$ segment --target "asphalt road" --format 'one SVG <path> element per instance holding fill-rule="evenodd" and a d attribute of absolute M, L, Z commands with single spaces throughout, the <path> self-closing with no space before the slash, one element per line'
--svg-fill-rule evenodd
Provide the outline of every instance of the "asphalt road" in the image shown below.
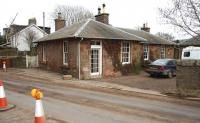
<path fill-rule="evenodd" d="M 5 81 L 6 91 L 7 96 L 10 102 L 11 102 L 22 108 L 34 110 L 34 101 L 29 95 L 31 89 L 36 87 L 41 89 L 44 93 L 45 97 L 43 101 L 46 114 L 54 118 L 70 123 L 161 123 L 159 122 L 168 123 L 180 122 L 183 123 L 196 123 L 200 122 L 200 107 L 187 106 L 178 104 L 163 102 L 165 101 L 159 101 L 147 99 L 136 97 L 130 97 L 110 94 L 101 92 L 91 91 L 81 89 L 64 87 L 57 86 L 49 84 L 18 81 Z"/>

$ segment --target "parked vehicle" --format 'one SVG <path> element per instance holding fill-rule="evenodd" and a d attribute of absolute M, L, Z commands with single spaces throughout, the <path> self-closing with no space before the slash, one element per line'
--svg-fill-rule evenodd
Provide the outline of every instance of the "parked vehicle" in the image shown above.
<path fill-rule="evenodd" d="M 152 76 L 156 75 L 160 75 L 169 76 L 167 77 L 171 78 L 176 75 L 176 60 L 174 59 L 159 59 L 149 64 L 145 70 L 145 71 L 151 75 Z"/>
<path fill-rule="evenodd" d="M 187 59 L 200 60 L 200 47 L 188 46 L 190 47 L 183 48 L 182 52 L 182 56 L 181 59 Z"/>

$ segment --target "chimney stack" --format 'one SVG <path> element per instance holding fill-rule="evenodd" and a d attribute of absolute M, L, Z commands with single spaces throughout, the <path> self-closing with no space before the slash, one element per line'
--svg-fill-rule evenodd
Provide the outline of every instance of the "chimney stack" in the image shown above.
<path fill-rule="evenodd" d="M 36 26 L 36 18 L 30 18 L 28 21 L 28 25 L 35 24 Z"/>
<path fill-rule="evenodd" d="M 146 24 L 144 23 L 142 28 L 140 29 L 146 32 L 150 33 L 150 27 L 149 29 L 147 22 Z"/>
<path fill-rule="evenodd" d="M 66 20 L 62 19 L 62 16 L 60 12 L 59 11 L 57 18 L 56 20 L 55 18 L 55 31 L 56 31 L 64 27 L 65 27 L 65 21 Z"/>
<path fill-rule="evenodd" d="M 98 10 L 98 14 L 95 16 L 95 20 L 101 22 L 105 24 L 109 24 L 109 14 L 105 12 L 105 9 L 106 5 L 104 4 L 102 4 L 102 7 L 103 13 L 101 13 L 101 9 L 99 6 Z"/>

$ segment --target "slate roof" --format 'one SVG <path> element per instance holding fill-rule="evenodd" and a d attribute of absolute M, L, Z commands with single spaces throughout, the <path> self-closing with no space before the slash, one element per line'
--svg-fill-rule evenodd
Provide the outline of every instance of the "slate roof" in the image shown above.
<path fill-rule="evenodd" d="M 171 41 L 169 41 L 160 37 L 154 35 L 149 33 L 142 30 L 127 29 L 125 28 L 118 28 L 132 34 L 136 35 L 143 38 L 147 40 L 149 44 L 159 44 L 163 45 L 161 44 L 166 45 L 175 45 L 177 44 Z M 146 43 L 145 41 L 144 43 Z"/>
<path fill-rule="evenodd" d="M 135 35 L 136 34 L 131 34 L 125 31 L 115 27 L 90 19 L 87 20 L 83 21 L 76 24 L 74 24 L 68 27 L 65 27 L 57 31 L 42 38 L 36 41 L 36 42 L 40 42 L 54 40 L 68 38 L 78 37 L 85 38 L 102 39 L 111 39 L 128 40 L 141 41 L 145 42 L 147 40 Z"/>
<path fill-rule="evenodd" d="M 12 33 L 11 36 L 17 33 L 18 32 L 19 32 L 29 26 L 30 25 L 19 25 L 13 24 L 13 26 L 12 24 L 10 28 L 12 29 Z M 50 27 L 45 27 L 45 32 L 48 34 L 50 34 Z M 43 26 L 38 26 L 39 28 L 43 30 Z"/>
<path fill-rule="evenodd" d="M 186 40 L 179 43 L 179 45 L 186 46 L 200 46 L 200 36 L 197 36 Z"/>

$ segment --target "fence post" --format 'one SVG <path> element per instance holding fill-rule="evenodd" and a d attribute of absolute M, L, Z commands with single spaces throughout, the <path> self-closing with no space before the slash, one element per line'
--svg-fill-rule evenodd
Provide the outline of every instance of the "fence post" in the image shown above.
<path fill-rule="evenodd" d="M 26 55 L 26 68 L 28 68 L 28 55 Z"/>

